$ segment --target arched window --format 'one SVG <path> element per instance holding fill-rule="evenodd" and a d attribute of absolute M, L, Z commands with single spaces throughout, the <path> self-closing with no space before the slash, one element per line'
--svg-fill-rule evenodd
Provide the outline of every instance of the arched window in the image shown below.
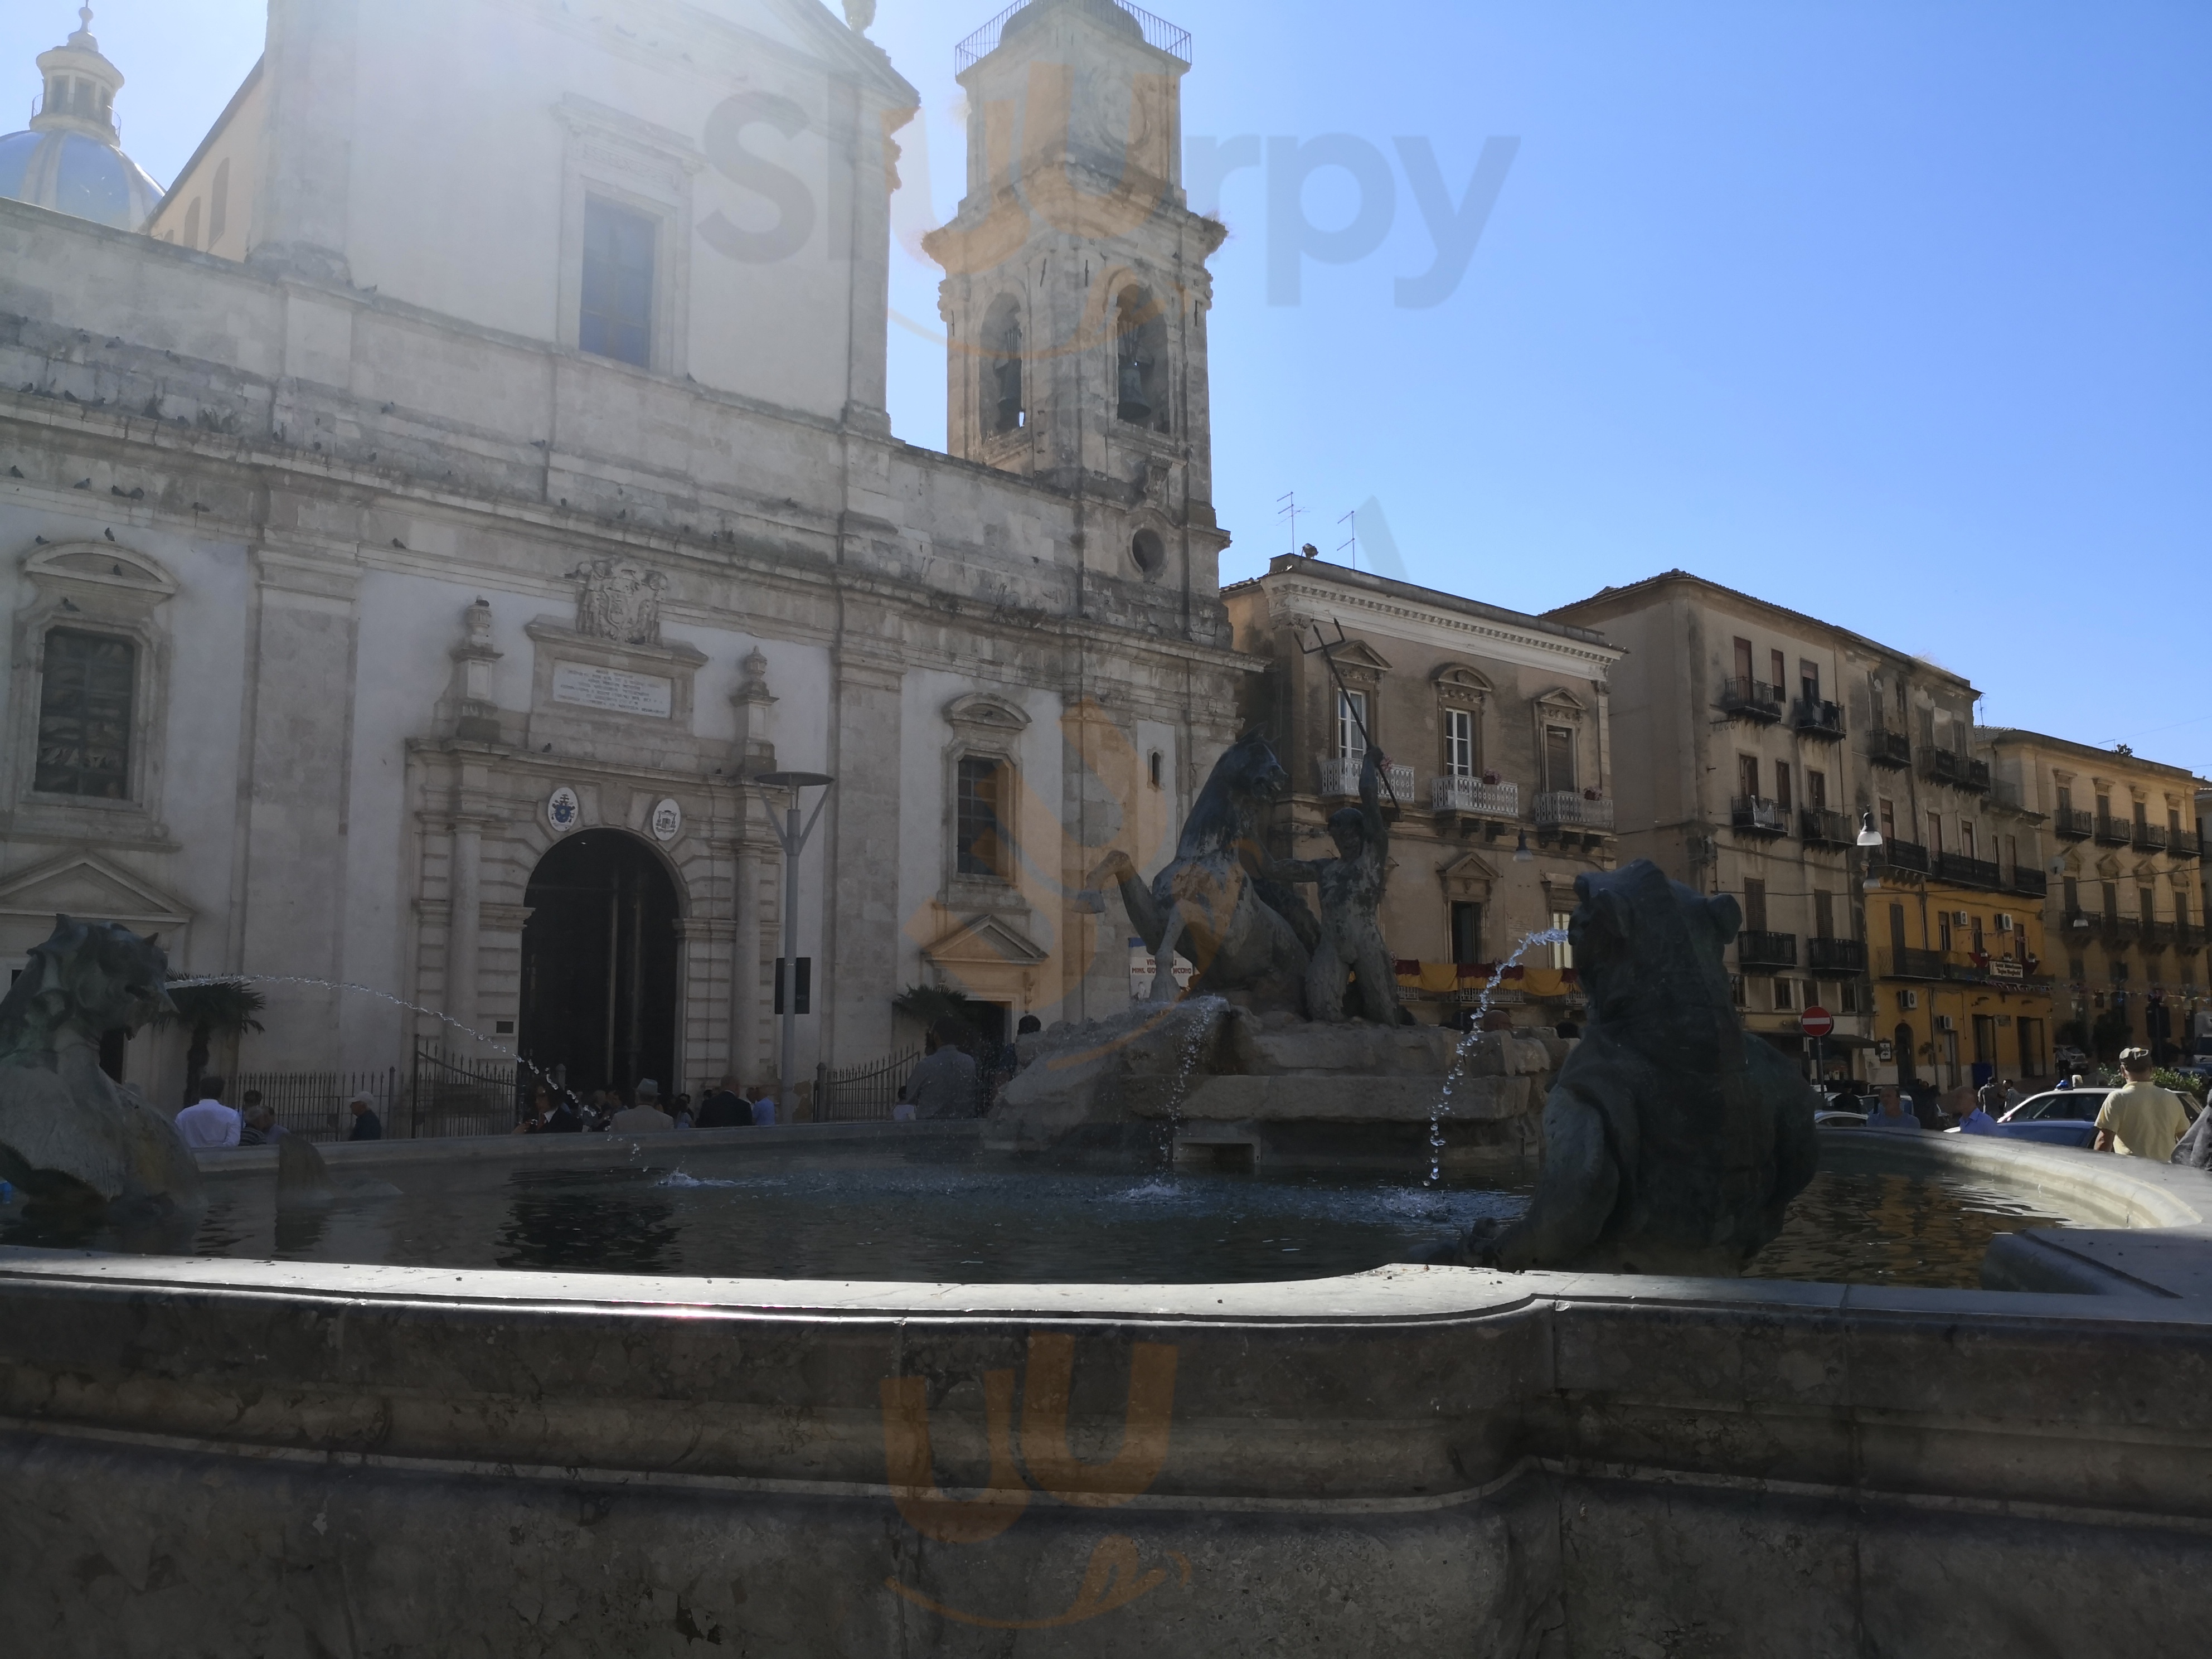
<path fill-rule="evenodd" d="M 984 432 L 991 436 L 1016 430 L 1025 425 L 1023 364 L 1024 340 L 1018 301 L 1012 295 L 1002 295 L 993 301 L 986 314 L 982 341 L 981 398 Z"/>
<path fill-rule="evenodd" d="M 1115 327 L 1119 420 L 1163 432 L 1170 430 L 1166 365 L 1167 336 L 1162 308 L 1148 290 L 1133 286 L 1122 291 L 1117 301 Z"/>

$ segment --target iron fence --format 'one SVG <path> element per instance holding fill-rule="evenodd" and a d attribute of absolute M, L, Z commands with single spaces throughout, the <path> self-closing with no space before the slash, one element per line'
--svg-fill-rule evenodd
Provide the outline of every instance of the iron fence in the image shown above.
<path fill-rule="evenodd" d="M 1146 43 L 1188 64 L 1191 60 L 1191 33 L 1125 0 L 1079 0 L 1085 9 L 1109 16 L 1117 10 L 1133 21 Z M 1017 0 L 956 46 L 956 75 L 962 74 L 999 46 L 1006 25 L 1030 3 L 1030 0 Z"/>
<path fill-rule="evenodd" d="M 402 1103 L 401 1074 L 396 1066 L 368 1072 L 240 1073 L 231 1081 L 228 1098 L 243 1110 L 248 1092 L 258 1093 L 261 1105 L 274 1112 L 276 1124 L 289 1134 L 308 1141 L 326 1142 L 346 1139 L 352 1130 L 348 1103 L 360 1093 L 369 1096 L 386 1133 L 392 1133 L 394 1115 Z"/>
<path fill-rule="evenodd" d="M 817 1121 L 888 1121 L 904 1085 L 921 1056 L 919 1047 L 874 1060 L 845 1068 L 820 1067 L 817 1073 L 816 1093 Z"/>
<path fill-rule="evenodd" d="M 386 1120 L 387 1133 L 417 1138 L 507 1133 L 519 1122 L 523 1108 L 516 1062 L 454 1053 L 432 1038 L 417 1038 L 404 1121 Z"/>

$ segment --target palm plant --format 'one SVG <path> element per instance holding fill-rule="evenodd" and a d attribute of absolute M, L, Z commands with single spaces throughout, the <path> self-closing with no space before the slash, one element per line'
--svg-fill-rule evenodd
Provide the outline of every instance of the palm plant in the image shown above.
<path fill-rule="evenodd" d="M 179 988 L 168 993 L 172 1006 L 156 1018 L 157 1026 L 185 1026 L 191 1033 L 186 1057 L 187 1083 L 185 1104 L 198 1099 L 200 1080 L 205 1072 L 212 1039 L 216 1036 L 233 1036 L 264 1030 L 256 1016 L 265 1009 L 265 997 L 239 981 L 218 981 L 203 984 Z"/>

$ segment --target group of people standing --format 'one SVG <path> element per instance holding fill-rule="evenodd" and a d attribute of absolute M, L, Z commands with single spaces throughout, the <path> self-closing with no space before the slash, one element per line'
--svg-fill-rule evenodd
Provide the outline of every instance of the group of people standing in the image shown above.
<path fill-rule="evenodd" d="M 583 1100 L 543 1080 L 534 1086 L 531 1111 L 514 1129 L 516 1134 L 580 1133 L 651 1133 L 681 1129 L 772 1126 L 779 1121 L 779 1104 L 771 1088 L 759 1085 L 749 1094 L 740 1088 L 734 1074 L 724 1074 L 696 1105 L 690 1093 L 680 1094 L 665 1107 L 658 1079 L 642 1079 L 629 1094 L 618 1087 L 595 1089 Z"/>
<path fill-rule="evenodd" d="M 276 1121 L 276 1115 L 258 1090 L 246 1090 L 236 1109 L 222 1103 L 227 1084 L 221 1076 L 204 1075 L 197 1085 L 198 1101 L 180 1109 L 173 1121 L 185 1146 L 196 1149 L 272 1145 L 292 1132 Z M 350 1097 L 337 1123 L 343 1139 L 355 1141 L 381 1139 L 384 1130 L 374 1097 L 363 1091 Z"/>
<path fill-rule="evenodd" d="M 2146 1048 L 2129 1048 L 2119 1055 L 2124 1083 L 2106 1095 L 2095 1119 L 2094 1151 L 2207 1168 L 2212 1162 L 2212 1111 L 2193 1115 L 2180 1096 L 2156 1083 L 2154 1058 Z M 2000 1118 L 2024 1099 L 2016 1085 L 1994 1079 L 1977 1091 L 1962 1084 L 1949 1098 L 1930 1097 L 1927 1121 L 1914 1099 L 1895 1085 L 1878 1088 L 1878 1104 L 1866 1117 L 1867 1128 L 1911 1133 L 1954 1127 L 1968 1134 L 1992 1134 Z M 1842 1092 L 1830 1101 L 1840 1109 L 1860 1109 L 1856 1097 Z M 2081 1086 L 2081 1079 L 2072 1078 L 2058 1085 L 2061 1090 Z"/>

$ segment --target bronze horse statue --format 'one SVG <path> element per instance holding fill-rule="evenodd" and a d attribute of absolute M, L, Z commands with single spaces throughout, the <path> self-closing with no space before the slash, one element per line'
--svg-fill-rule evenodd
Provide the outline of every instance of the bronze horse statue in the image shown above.
<path fill-rule="evenodd" d="M 1259 813 L 1289 791 L 1289 776 L 1260 732 L 1248 732 L 1220 757 L 1183 826 L 1174 860 L 1146 884 L 1126 854 L 1109 854 L 1093 879 L 1116 882 L 1130 917 L 1158 964 L 1151 996 L 1155 1002 L 1175 1002 L 1180 994 L 1172 969 L 1178 951 L 1196 966 L 1190 994 L 1219 993 L 1255 1009 L 1304 1012 L 1304 979 L 1319 928 L 1309 909 L 1287 885 L 1260 875 L 1266 863 L 1257 836 Z"/>

